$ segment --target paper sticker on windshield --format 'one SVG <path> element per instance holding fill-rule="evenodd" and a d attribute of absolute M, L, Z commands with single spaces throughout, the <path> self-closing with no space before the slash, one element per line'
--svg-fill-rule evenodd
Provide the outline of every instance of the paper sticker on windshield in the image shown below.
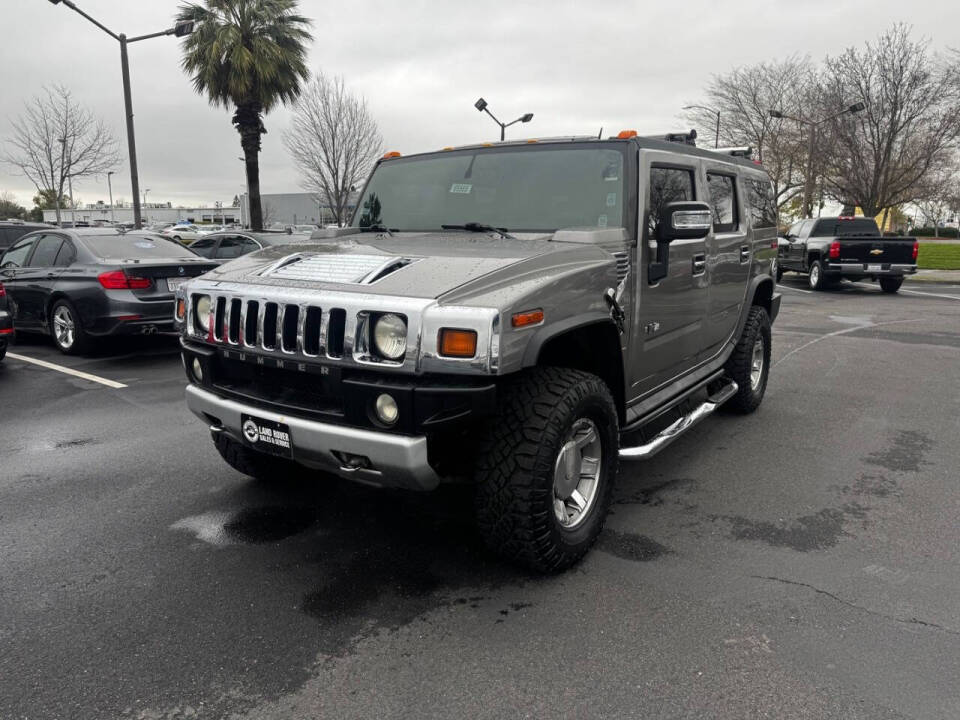
<path fill-rule="evenodd" d="M 458 183 L 453 183 L 450 189 L 450 193 L 457 194 L 470 194 L 472 189 L 472 184 Z"/>
<path fill-rule="evenodd" d="M 139 241 L 134 243 L 136 247 L 147 249 L 152 249 L 156 247 L 154 243 L 147 241 Z"/>
<path fill-rule="evenodd" d="M 597 226 L 601 228 L 606 228 L 608 224 L 608 216 L 604 214 L 598 217 Z"/>
<path fill-rule="evenodd" d="M 612 207 L 616 206 L 617 202 L 617 193 L 608 193 L 606 197 L 606 204 L 608 207 Z"/>

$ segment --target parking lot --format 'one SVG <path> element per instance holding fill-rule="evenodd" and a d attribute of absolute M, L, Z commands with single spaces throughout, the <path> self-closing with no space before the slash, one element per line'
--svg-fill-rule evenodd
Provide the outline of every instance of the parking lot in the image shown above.
<path fill-rule="evenodd" d="M 174 338 L 140 338 L 114 343 L 89 358 L 63 357 L 47 339 L 21 337 L 0 369 L 0 718 L 372 717 L 863 718 L 960 718 L 960 495 L 956 490 L 960 457 L 960 286 L 909 284 L 896 296 L 865 283 L 810 294 L 802 278 L 785 275 L 767 399 L 754 416 L 713 416 L 652 461 L 621 467 L 614 508 L 597 548 L 575 569 L 557 577 L 531 577 L 488 554 L 473 531 L 469 491 L 454 487 L 425 497 L 355 487 L 321 476 L 311 485 L 262 485 L 238 475 L 220 460 L 203 425 L 185 410 L 183 372 Z M 97 378 L 92 380 L 18 358 L 43 360 Z"/>

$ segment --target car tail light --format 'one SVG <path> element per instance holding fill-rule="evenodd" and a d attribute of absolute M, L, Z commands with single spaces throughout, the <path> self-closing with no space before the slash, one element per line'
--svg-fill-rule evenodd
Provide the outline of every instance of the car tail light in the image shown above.
<path fill-rule="evenodd" d="M 918 258 L 919 246 L 919 242 L 915 241 L 912 251 L 912 258 L 915 262 Z M 3 293 L 2 289 L 2 285 L 0 285 L 0 297 Z"/>
<path fill-rule="evenodd" d="M 830 244 L 828 256 L 832 259 L 840 259 L 840 242 L 835 241 Z"/>
<path fill-rule="evenodd" d="M 151 279 L 134 276 L 129 276 L 121 270 L 117 270 L 98 274 L 98 280 L 103 287 L 108 290 L 123 289 L 148 289 L 151 285 Z"/>
<path fill-rule="evenodd" d="M 6 293 L 5 289 L 2 283 L 0 283 L 0 297 L 5 297 Z M 917 255 L 913 256 L 916 257 L 916 256 Z"/>

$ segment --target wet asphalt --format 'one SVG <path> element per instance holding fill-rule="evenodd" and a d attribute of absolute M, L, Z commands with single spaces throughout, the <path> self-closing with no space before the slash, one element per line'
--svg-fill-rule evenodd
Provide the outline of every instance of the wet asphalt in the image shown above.
<path fill-rule="evenodd" d="M 715 415 L 650 462 L 622 466 L 608 526 L 594 551 L 575 569 L 557 577 L 532 577 L 490 556 L 472 529 L 469 491 L 459 487 L 417 496 L 359 488 L 320 476 L 310 485 L 263 485 L 242 477 L 220 461 L 203 426 L 185 408 L 176 342 L 164 337 L 110 344 L 91 358 L 62 358 L 46 340 L 25 338 L 12 350 L 127 384 L 115 390 L 10 358 L 0 363 L 0 718 L 821 718 L 960 718 L 960 287 L 913 285 L 896 297 L 862 284 L 813 295 L 788 273 L 774 339 L 774 365 L 765 402 L 751 417 Z"/>

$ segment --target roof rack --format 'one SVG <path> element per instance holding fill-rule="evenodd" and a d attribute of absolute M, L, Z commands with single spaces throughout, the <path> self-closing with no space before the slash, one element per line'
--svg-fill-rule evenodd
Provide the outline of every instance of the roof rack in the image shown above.
<path fill-rule="evenodd" d="M 740 146 L 736 147 L 726 147 L 713 149 L 712 152 L 728 155 L 735 157 L 740 157 L 748 159 L 752 159 L 753 154 L 753 150 L 752 146 Z"/>
<path fill-rule="evenodd" d="M 687 132 L 673 132 L 664 134 L 650 135 L 643 136 L 643 138 L 671 142 L 689 145 L 696 147 L 697 132 L 694 128 Z"/>

